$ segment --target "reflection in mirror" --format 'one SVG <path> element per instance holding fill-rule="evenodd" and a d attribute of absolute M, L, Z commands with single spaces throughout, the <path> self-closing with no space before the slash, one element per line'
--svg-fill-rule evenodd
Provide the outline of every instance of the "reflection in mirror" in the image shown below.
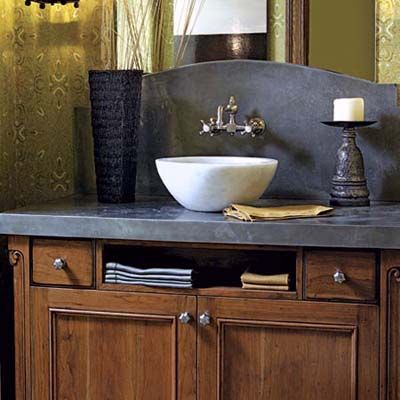
<path fill-rule="evenodd" d="M 214 0 L 206 2 L 198 4 L 199 10 L 197 19 L 193 27 L 182 63 L 187 64 L 209 61 L 236 59 L 246 59 L 267 60 L 267 0 L 253 0 L 249 1 L 237 0 Z M 175 0 L 174 30 L 175 40 L 175 49 L 179 48 L 181 41 L 185 8 L 186 0 Z"/>
<path fill-rule="evenodd" d="M 282 62 L 286 60 L 286 8 L 287 0 L 166 0 L 113 0 L 114 7 L 105 8 L 102 30 L 103 34 L 103 52 L 110 61 L 107 65 L 111 68 L 115 66 L 121 69 L 133 68 L 142 69 L 146 72 L 157 72 L 181 65 L 207 61 L 237 59 L 272 60 Z"/>
<path fill-rule="evenodd" d="M 117 19 L 112 13 L 108 19 L 112 23 L 117 20 L 117 55 L 119 68 L 141 67 L 147 72 L 156 72 L 182 65 L 207 61 L 234 59 L 249 59 L 299 63 L 371 80 L 375 79 L 375 0 L 337 0 L 330 2 L 323 0 L 113 0 L 117 7 Z M 137 36 L 133 37 L 131 21 L 134 21 L 140 38 L 138 46 Z M 115 41 L 111 38 L 108 43 L 112 45 Z M 114 34 L 112 26 L 108 31 Z"/>
<path fill-rule="evenodd" d="M 178 57 L 180 64 L 188 64 L 208 61 L 238 59 L 271 60 L 284 61 L 285 53 L 285 0 L 251 0 L 247 1 L 239 0 L 207 0 L 198 3 L 194 12 L 197 16 L 189 30 L 191 34 L 183 55 L 182 50 L 182 37 L 185 27 L 183 23 L 187 11 L 185 5 L 188 0 L 174 0 L 174 49 L 183 57 Z"/>

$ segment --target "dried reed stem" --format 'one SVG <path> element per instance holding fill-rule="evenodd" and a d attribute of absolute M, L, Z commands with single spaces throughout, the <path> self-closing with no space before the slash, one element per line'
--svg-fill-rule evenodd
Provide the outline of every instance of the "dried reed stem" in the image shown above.
<path fill-rule="evenodd" d="M 112 69 L 141 69 L 147 72 L 158 71 L 164 67 L 165 61 L 166 48 L 173 44 L 173 33 L 172 24 L 169 20 L 173 0 L 103 0 L 102 31 L 102 52 L 105 68 Z M 192 31 L 205 0 L 184 0 L 184 7 L 179 24 L 180 40 L 174 59 L 174 66 L 181 65 Z M 171 29 L 166 31 L 165 27 L 171 25 Z"/>

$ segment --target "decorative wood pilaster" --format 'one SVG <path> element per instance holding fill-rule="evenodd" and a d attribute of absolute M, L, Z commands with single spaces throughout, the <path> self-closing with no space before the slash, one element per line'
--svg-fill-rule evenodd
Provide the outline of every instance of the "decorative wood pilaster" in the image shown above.
<path fill-rule="evenodd" d="M 400 400 L 400 268 L 396 267 L 388 271 L 387 302 L 387 330 L 386 353 L 386 366 L 387 370 L 386 379 L 386 400 Z"/>
<path fill-rule="evenodd" d="M 12 285 L 13 273 L 13 269 L 8 262 L 7 238 L 0 237 L 0 324 L 0 397 L 2 400 L 15 399 L 14 386 L 14 345 L 14 331 L 11 327 L 13 326 L 13 289 Z"/>
<path fill-rule="evenodd" d="M 30 263 L 29 256 L 29 238 L 25 237 L 9 237 L 9 251 L 8 255 L 10 264 L 14 267 L 13 275 L 14 285 L 14 320 L 15 364 L 15 396 L 16 400 L 26 400 L 31 398 L 30 387 L 30 355 L 29 351 L 30 347 L 30 333 L 29 329 L 30 323 L 30 289 L 29 272 L 28 268 Z"/>
<path fill-rule="evenodd" d="M 380 384 L 381 388 L 380 395 L 380 400 L 400 400 L 400 251 L 383 251 L 381 262 L 381 295 L 380 293 L 381 305 L 380 334 L 381 338 L 380 373 Z"/>

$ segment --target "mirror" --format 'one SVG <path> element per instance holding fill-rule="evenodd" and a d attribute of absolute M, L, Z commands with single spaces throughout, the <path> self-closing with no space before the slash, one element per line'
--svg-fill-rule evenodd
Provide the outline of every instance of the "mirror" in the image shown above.
<path fill-rule="evenodd" d="M 244 59 L 267 60 L 267 0 L 252 0 L 248 3 L 241 0 L 214 0 L 212 1 L 199 2 L 196 19 L 187 46 L 182 64 L 188 64 L 219 60 Z M 175 0 L 174 28 L 175 50 L 180 46 L 182 34 L 182 23 L 185 11 L 185 0 Z"/>
<path fill-rule="evenodd" d="M 375 23 L 376 17 L 375 0 L 337 0 L 333 1 L 317 0 L 205 0 L 197 19 L 183 59 L 183 64 L 224 59 L 260 59 L 303 64 L 334 71 L 370 80 L 375 80 Z M 175 0 L 174 28 L 175 51 L 179 44 L 180 36 L 179 21 L 183 19 L 181 13 L 187 0 Z"/>
<path fill-rule="evenodd" d="M 334 71 L 370 80 L 375 80 L 375 41 L 375 0 L 337 0 L 329 2 L 320 0 L 157 0 L 158 7 L 152 7 L 150 0 L 127 0 L 119 4 L 117 15 L 118 26 L 117 51 L 118 61 L 123 60 L 122 67 L 127 68 L 136 59 L 143 62 L 133 65 L 148 72 L 156 72 L 182 65 L 215 60 L 242 59 L 268 60 L 301 64 Z M 139 46 L 128 44 L 137 42 L 136 37 L 130 38 L 132 30 L 129 21 L 134 22 L 140 27 L 141 41 Z M 140 8 L 136 7 L 138 1 L 142 2 L 147 6 Z M 132 48 L 136 49 L 135 57 L 132 57 Z M 111 16 L 108 21 L 114 21 L 115 17 Z M 113 44 L 113 40 L 107 42 Z"/>
<path fill-rule="evenodd" d="M 187 44 L 182 62 L 184 64 L 219 60 L 242 59 L 285 61 L 286 57 L 286 0 L 250 0 L 246 1 L 240 0 L 207 0 L 198 2 L 195 12 L 196 16 L 191 32 L 191 37 Z M 179 51 L 183 30 L 182 22 L 185 18 L 185 4 L 188 0 L 174 0 L 175 4 L 174 25 L 175 51 Z"/>

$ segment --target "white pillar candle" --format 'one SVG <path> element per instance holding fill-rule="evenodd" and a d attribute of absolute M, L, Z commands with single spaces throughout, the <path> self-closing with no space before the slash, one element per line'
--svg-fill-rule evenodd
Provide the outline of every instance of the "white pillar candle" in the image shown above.
<path fill-rule="evenodd" d="M 334 100 L 334 121 L 343 121 L 347 122 L 358 121 L 364 121 L 364 99 L 360 98 L 345 98 L 339 99 Z"/>

